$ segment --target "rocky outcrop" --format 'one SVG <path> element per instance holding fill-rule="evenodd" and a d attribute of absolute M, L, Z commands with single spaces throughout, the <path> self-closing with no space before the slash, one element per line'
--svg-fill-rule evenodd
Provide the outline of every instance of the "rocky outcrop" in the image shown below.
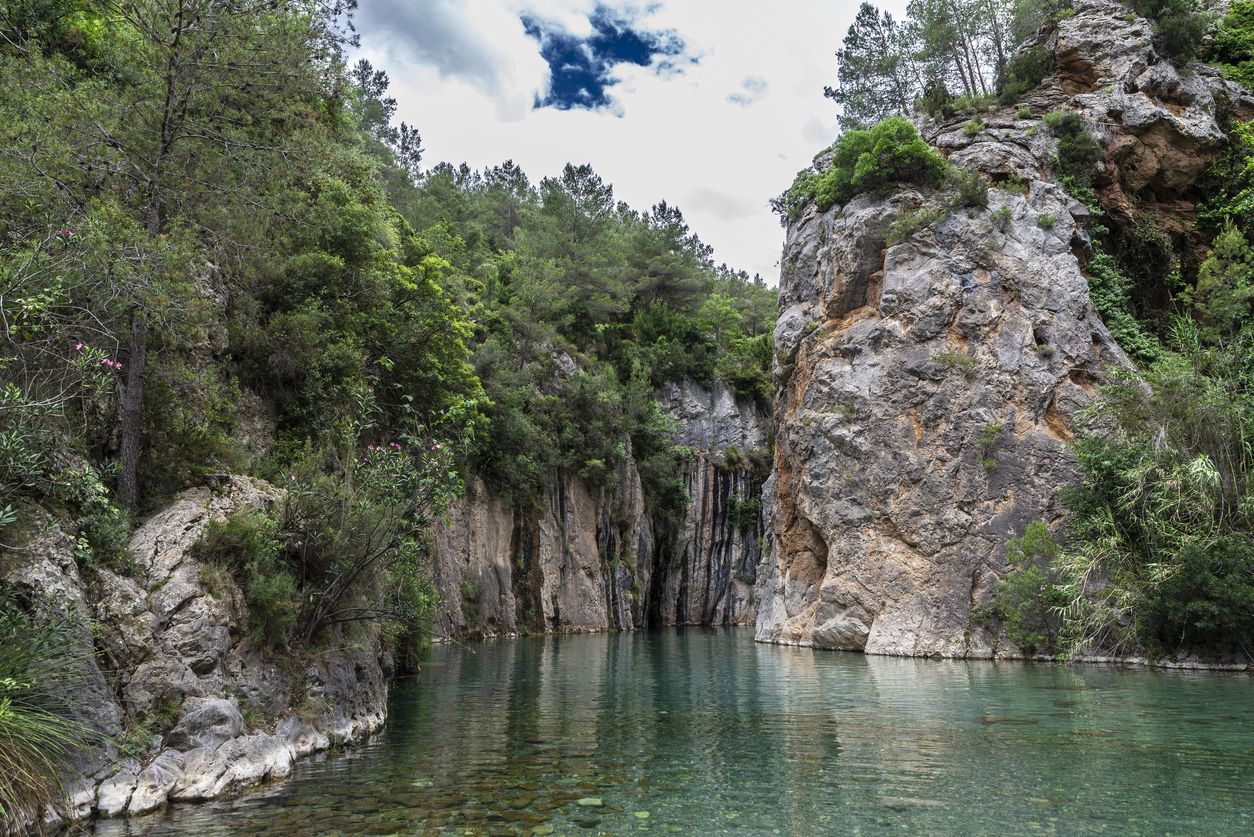
<path fill-rule="evenodd" d="M 620 466 L 611 491 L 570 474 L 552 474 L 538 503 L 524 507 L 494 493 L 480 480 L 470 480 L 465 498 L 455 504 L 436 531 L 434 577 L 440 600 L 436 627 L 442 636 L 493 635 L 558 631 L 624 630 L 654 625 L 693 624 L 747 624 L 754 618 L 752 584 L 760 550 L 760 526 L 756 513 L 757 480 L 748 458 L 766 445 L 766 419 L 749 398 L 738 398 L 720 383 L 709 389 L 690 383 L 667 387 L 658 398 L 676 421 L 675 442 L 692 448 L 692 458 L 683 475 L 690 501 L 681 521 L 654 521 L 635 463 L 629 456 Z"/>
<path fill-rule="evenodd" d="M 1207 71 L 1183 73 L 1153 54 L 1148 24 L 1106 0 L 1076 0 L 1074 16 L 1062 20 L 1048 41 L 1058 54 L 1058 72 L 1027 100 L 1031 118 L 1014 108 L 985 116 L 983 131 L 962 130 L 961 121 L 924 125 L 924 135 L 956 165 L 985 173 L 995 183 L 987 208 L 961 209 L 897 241 L 889 241 L 889 225 L 912 210 L 939 203 L 938 195 L 904 188 L 890 197 L 862 196 L 822 214 L 812 206 L 790 224 L 784 251 L 776 342 L 776 475 L 768 488 L 768 555 L 759 571 L 757 633 L 759 640 L 900 655 L 991 656 L 998 644 L 971 620 L 972 609 L 988 599 L 1005 568 L 1006 542 L 1036 518 L 1058 525 L 1064 513 L 1057 492 L 1079 476 L 1068 443 L 1106 368 L 1130 364 L 1096 313 L 1083 267 L 1090 242 L 1083 226 L 1088 212 L 1052 179 L 1053 139 L 1038 117 L 1063 103 L 1082 114 L 1106 149 L 1098 192 L 1115 224 L 1133 192 L 1140 201 L 1180 200 L 1224 140 L 1216 121 L 1221 105 L 1245 95 Z"/>
<path fill-rule="evenodd" d="M 103 734 L 105 743 L 85 757 L 72 794 L 73 818 L 145 813 L 174 800 L 202 800 L 269 778 L 286 776 L 298 757 L 367 736 L 380 728 L 385 718 L 386 678 L 390 664 L 375 633 L 332 634 L 318 654 L 300 658 L 269 653 L 249 639 L 244 596 L 228 574 L 213 571 L 193 557 L 192 548 L 209 522 L 243 508 L 267 509 L 277 497 L 276 489 L 259 481 L 231 476 L 213 487 L 189 490 L 137 529 L 130 542 L 127 567 L 79 569 L 71 542 L 54 520 L 45 517 L 39 533 L 6 568 L 3 581 L 28 601 L 66 608 L 87 617 L 80 639 L 84 670 L 81 700 L 87 723 Z"/>
<path fill-rule="evenodd" d="M 904 192 L 890 199 L 863 198 L 822 215 L 812 208 L 790 228 L 780 296 L 789 313 L 776 337 L 779 353 L 774 548 L 759 581 L 758 639 L 894 654 L 958 656 L 989 651 L 970 631 L 969 613 L 990 591 L 1003 565 L 1006 541 L 1033 519 L 1058 520 L 1057 488 L 1077 476 L 1066 443 L 1105 363 L 1127 363 L 1089 302 L 1088 284 L 1070 247 L 1077 232 L 1064 192 L 1038 179 L 1027 196 L 993 190 L 988 210 L 963 210 L 895 245 L 885 241 L 890 221 L 925 201 L 920 193 Z M 990 220 L 1004 208 L 1010 217 L 1002 231 Z M 788 333 L 793 318 L 806 324 Z"/>

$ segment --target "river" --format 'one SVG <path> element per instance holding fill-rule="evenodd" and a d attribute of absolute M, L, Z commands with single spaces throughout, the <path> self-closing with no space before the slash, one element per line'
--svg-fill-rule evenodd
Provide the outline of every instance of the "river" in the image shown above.
<path fill-rule="evenodd" d="M 173 807 L 155 816 L 97 824 L 97 836 L 162 835 L 503 834 L 1033 834 L 1254 834 L 1254 680 L 1244 675 L 1058 665 L 900 659 L 756 644 L 748 631 L 693 628 L 643 633 L 536 637 L 433 647 L 421 676 L 394 685 L 387 729 L 367 745 L 299 764 L 290 779 L 238 798 Z"/>

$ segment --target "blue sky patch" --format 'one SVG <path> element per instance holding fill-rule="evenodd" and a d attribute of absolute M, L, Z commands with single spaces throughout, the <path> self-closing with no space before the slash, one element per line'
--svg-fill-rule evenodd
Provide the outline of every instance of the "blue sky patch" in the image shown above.
<path fill-rule="evenodd" d="M 632 21 L 601 7 L 589 18 L 594 31 L 588 38 L 573 36 L 563 31 L 546 28 L 543 21 L 527 16 L 522 18 L 526 33 L 539 42 L 542 56 L 550 67 L 551 81 L 547 95 L 536 99 L 535 108 L 552 107 L 562 110 L 578 108 L 599 109 L 610 105 L 609 88 L 614 84 L 610 73 L 615 66 L 625 63 L 648 67 L 656 56 L 677 56 L 683 51 L 684 43 L 672 32 L 645 32 L 633 28 Z"/>

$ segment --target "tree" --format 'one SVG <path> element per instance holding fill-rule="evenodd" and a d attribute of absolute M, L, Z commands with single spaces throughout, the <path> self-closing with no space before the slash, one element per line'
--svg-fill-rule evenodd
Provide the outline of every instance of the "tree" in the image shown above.
<path fill-rule="evenodd" d="M 1254 302 L 1254 252 L 1245 235 L 1228 219 L 1214 242 L 1210 253 L 1199 269 L 1197 285 L 1194 297 L 1198 314 L 1211 334 L 1227 338 L 1233 335 L 1248 323 Z"/>
<path fill-rule="evenodd" d="M 839 84 L 835 87 L 825 87 L 824 95 L 842 105 L 841 124 L 846 127 L 867 127 L 891 115 L 908 115 L 912 111 L 914 98 L 924 87 L 913 55 L 917 48 L 915 31 L 912 27 L 899 25 L 889 13 L 880 11 L 868 2 L 863 2 L 837 53 Z"/>

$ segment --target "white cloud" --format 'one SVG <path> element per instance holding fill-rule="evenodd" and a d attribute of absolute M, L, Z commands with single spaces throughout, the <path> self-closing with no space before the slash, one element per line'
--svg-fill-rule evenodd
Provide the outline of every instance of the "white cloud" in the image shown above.
<path fill-rule="evenodd" d="M 857 9 L 857 3 L 803 0 L 766 4 L 744 0 L 675 0 L 647 5 L 631 4 L 638 29 L 675 31 L 698 62 L 684 62 L 680 73 L 624 64 L 614 70 L 613 107 L 599 111 L 532 109 L 533 101 L 548 90 L 549 74 L 536 42 L 525 34 L 519 15 L 526 14 L 581 36 L 591 32 L 589 17 L 600 3 L 580 0 L 362 0 L 358 19 L 363 55 L 390 74 L 400 117 L 421 129 L 428 165 L 445 160 L 481 168 L 512 158 L 535 180 L 558 173 L 566 162 L 588 162 L 615 187 L 616 196 L 643 210 L 662 199 L 681 207 L 692 229 L 714 248 L 716 259 L 776 281 L 783 234 L 767 205 L 817 151 L 835 138 L 835 107 L 821 92 L 835 77 L 834 54 Z M 882 4 L 899 15 L 905 0 Z M 749 103 L 728 100 L 738 93 Z"/>

